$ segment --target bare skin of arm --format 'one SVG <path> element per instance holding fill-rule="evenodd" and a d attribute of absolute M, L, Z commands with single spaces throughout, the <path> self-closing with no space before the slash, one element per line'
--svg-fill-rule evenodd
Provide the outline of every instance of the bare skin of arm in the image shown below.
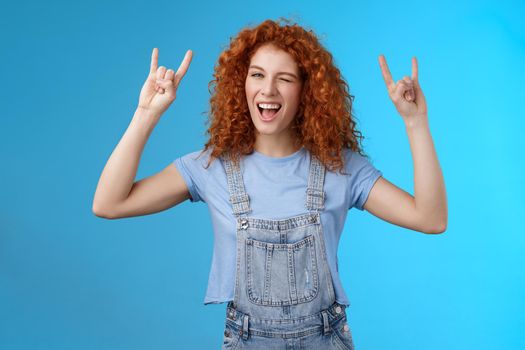
<path fill-rule="evenodd" d="M 100 177 L 94 197 L 92 210 L 95 215 L 111 219 L 144 215 L 159 212 L 174 206 L 191 197 L 183 179 L 173 164 L 171 164 L 158 173 L 135 182 L 136 173 L 144 147 L 151 133 L 165 111 L 175 99 L 177 87 L 188 68 L 193 54 L 189 49 L 176 73 L 171 69 L 167 70 L 164 66 L 158 67 L 158 49 L 154 48 L 152 54 L 149 74 L 140 93 L 139 104 L 129 126 L 107 162 Z"/>
<path fill-rule="evenodd" d="M 409 140 L 414 166 L 414 196 L 403 190 L 382 177 L 378 179 L 374 185 L 364 206 L 367 211 L 380 218 L 396 225 L 429 234 L 441 233 L 446 230 L 448 217 L 446 193 L 444 179 L 434 146 L 429 127 L 426 102 L 418 80 L 418 70 L 416 57 L 412 58 L 412 79 L 405 77 L 396 83 L 393 81 L 385 58 L 381 55 L 378 59 L 389 95 L 403 119 Z"/>

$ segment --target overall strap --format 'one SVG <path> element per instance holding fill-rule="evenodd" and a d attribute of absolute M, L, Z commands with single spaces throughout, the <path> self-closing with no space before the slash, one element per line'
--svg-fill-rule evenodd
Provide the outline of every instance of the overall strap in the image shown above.
<path fill-rule="evenodd" d="M 306 190 L 306 201 L 305 205 L 308 210 L 320 210 L 324 209 L 324 205 L 325 193 L 323 189 L 325 173 L 325 166 L 314 156 L 310 152 L 310 162 L 309 173 L 308 186 Z"/>
<path fill-rule="evenodd" d="M 240 167 L 240 164 L 237 164 L 230 159 L 229 155 L 227 153 L 220 155 L 226 170 L 230 199 L 233 209 L 233 215 L 238 216 L 251 212 L 249 201 L 249 197 L 245 190 L 244 184 Z"/>

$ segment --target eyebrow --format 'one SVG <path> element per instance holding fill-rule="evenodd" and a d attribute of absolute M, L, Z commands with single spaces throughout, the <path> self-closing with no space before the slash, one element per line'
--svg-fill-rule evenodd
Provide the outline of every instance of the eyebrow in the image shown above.
<path fill-rule="evenodd" d="M 288 72 L 279 72 L 276 74 L 284 74 L 289 75 L 295 78 L 295 79 L 299 79 L 298 78 L 295 74 Z M 256 65 L 252 65 L 248 68 L 254 68 L 259 69 L 263 71 L 265 70 L 263 68 Z"/>

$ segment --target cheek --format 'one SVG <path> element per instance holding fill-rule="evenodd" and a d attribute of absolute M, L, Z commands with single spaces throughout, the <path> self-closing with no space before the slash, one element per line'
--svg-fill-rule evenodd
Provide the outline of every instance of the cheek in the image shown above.
<path fill-rule="evenodd" d="M 255 92 L 250 87 L 246 87 L 245 92 L 245 93 L 248 103 L 253 102 L 255 96 Z"/>
<path fill-rule="evenodd" d="M 291 88 L 285 92 L 287 100 L 292 104 L 298 105 L 300 101 L 301 95 L 300 90 L 295 88 Z"/>
<path fill-rule="evenodd" d="M 298 108 L 298 107 L 300 103 L 300 96 L 298 96 L 294 94 L 294 95 L 288 97 L 289 107 L 294 108 L 294 109 Z"/>

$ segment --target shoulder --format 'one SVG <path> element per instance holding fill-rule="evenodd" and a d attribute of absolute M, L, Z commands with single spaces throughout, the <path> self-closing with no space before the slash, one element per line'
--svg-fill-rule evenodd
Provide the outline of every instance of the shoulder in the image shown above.
<path fill-rule="evenodd" d="M 373 160 L 370 156 L 360 154 L 360 153 L 349 148 L 345 148 L 343 151 L 343 155 L 345 166 L 345 170 L 351 175 L 355 173 L 359 172 L 365 168 L 375 168 Z"/>
<path fill-rule="evenodd" d="M 220 158 L 214 159 L 211 163 L 209 167 L 208 166 L 212 151 L 211 149 L 204 150 L 203 148 L 199 150 L 193 151 L 177 158 L 175 161 L 176 164 L 181 164 L 185 166 L 206 171 L 210 171 L 216 162 L 220 162 Z"/>
<path fill-rule="evenodd" d="M 186 154 L 179 157 L 174 160 L 173 163 L 185 181 L 192 198 L 192 201 L 198 201 L 202 200 L 206 202 L 208 199 L 206 191 L 208 187 L 209 179 L 216 177 L 218 167 L 216 162 L 212 161 L 208 166 L 208 162 L 212 151 L 209 149 L 207 150 L 201 149 Z"/>
<path fill-rule="evenodd" d="M 348 180 L 348 195 L 350 199 L 349 209 L 355 207 L 360 210 L 363 210 L 363 206 L 367 199 L 369 193 L 378 178 L 382 176 L 382 172 L 376 168 L 371 157 L 363 155 L 356 151 L 347 150 L 345 155 L 347 163 L 346 164 L 346 169 L 349 175 Z"/>

